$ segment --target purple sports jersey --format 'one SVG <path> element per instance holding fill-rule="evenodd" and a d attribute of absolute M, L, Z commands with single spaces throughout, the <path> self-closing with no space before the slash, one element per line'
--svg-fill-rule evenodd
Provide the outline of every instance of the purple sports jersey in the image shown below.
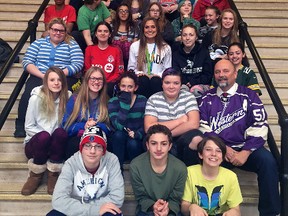
<path fill-rule="evenodd" d="M 200 130 L 207 135 L 218 135 L 226 144 L 234 149 L 240 150 L 240 149 L 253 151 L 264 145 L 266 141 L 268 131 L 267 114 L 261 101 L 257 94 L 253 91 L 243 86 L 239 86 L 236 82 L 233 87 L 228 91 L 229 95 L 228 98 L 223 98 L 219 95 L 223 92 L 218 88 L 212 89 L 205 94 L 199 104 L 200 116 Z"/>

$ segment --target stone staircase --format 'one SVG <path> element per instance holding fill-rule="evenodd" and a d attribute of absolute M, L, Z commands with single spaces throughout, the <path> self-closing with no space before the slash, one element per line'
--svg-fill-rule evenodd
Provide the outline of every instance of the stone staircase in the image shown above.
<path fill-rule="evenodd" d="M 288 108 L 288 94 L 286 93 L 288 89 L 288 46 L 287 42 L 288 30 L 288 0 L 234 0 L 244 20 L 248 25 L 248 29 L 267 70 L 286 109 Z M 45 182 L 40 187 L 36 194 L 26 197 L 20 194 L 21 188 L 27 177 L 27 160 L 24 154 L 23 139 L 13 137 L 14 127 L 14 121 L 17 116 L 18 98 L 4 126 L 0 132 L 0 216 L 29 216 L 44 215 L 51 210 L 51 196 L 46 193 L 46 186 Z M 8 2 L 4 0 L 0 0 L 0 37 L 9 42 L 13 48 L 20 38 L 27 26 L 28 20 L 32 18 L 42 1 L 40 0 L 11 0 Z M 241 208 L 242 215 L 249 216 L 258 215 L 257 208 L 257 203 L 258 197 L 256 176 L 253 174 L 236 170 L 244 197 L 244 202 Z M 20 64 L 16 63 L 10 71 L 0 86 L 0 110 L 2 110 L 16 83 L 23 70 Z M 280 128 L 278 125 L 278 118 L 274 107 L 263 84 L 261 77 L 257 73 L 262 89 L 262 94 L 261 98 L 269 115 L 269 122 L 274 136 L 279 146 L 280 141 Z M 135 203 L 129 179 L 128 165 L 124 172 L 126 191 L 126 195 L 123 210 L 125 216 L 134 214 Z M 39 37 L 44 29 L 44 25 L 40 20 L 37 35 Z M 20 61 L 29 44 L 28 42 L 23 48 L 20 54 Z M 257 72 L 254 62 L 250 59 L 251 67 Z M 246 50 L 248 57 L 252 57 L 247 49 Z M 51 5 L 55 2 L 51 0 Z"/>

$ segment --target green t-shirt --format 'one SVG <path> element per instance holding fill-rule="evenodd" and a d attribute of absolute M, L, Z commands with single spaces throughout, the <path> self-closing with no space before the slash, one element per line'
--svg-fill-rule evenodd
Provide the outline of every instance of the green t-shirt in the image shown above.
<path fill-rule="evenodd" d="M 140 211 L 147 213 L 151 211 L 151 208 L 158 199 L 162 199 L 167 201 L 169 203 L 168 206 L 170 210 L 168 216 L 175 216 L 179 213 L 180 209 L 180 204 L 183 193 L 185 183 L 187 176 L 187 169 L 184 163 L 175 157 L 169 154 L 166 168 L 161 174 L 155 173 L 151 165 L 149 153 L 145 152 L 133 160 L 130 165 L 131 181 L 135 197 L 137 201 L 138 205 L 136 210 L 137 214 Z"/>
<path fill-rule="evenodd" d="M 182 199 L 193 204 L 197 204 L 202 208 L 206 210 L 209 215 L 215 215 L 224 213 L 226 211 L 239 205 L 243 200 L 238 181 L 236 174 L 230 170 L 222 167 L 219 168 L 219 173 L 216 179 L 212 180 L 206 180 L 203 175 L 201 169 L 201 165 L 195 165 L 187 168 L 188 172 L 188 175 Z"/>
<path fill-rule="evenodd" d="M 78 30 L 81 31 L 90 29 L 91 35 L 94 33 L 96 25 L 100 22 L 105 20 L 106 19 L 110 16 L 110 13 L 106 6 L 105 6 L 103 2 L 102 2 L 95 8 L 97 9 L 93 10 L 89 9 L 86 5 L 83 5 L 79 10 L 77 20 Z"/>

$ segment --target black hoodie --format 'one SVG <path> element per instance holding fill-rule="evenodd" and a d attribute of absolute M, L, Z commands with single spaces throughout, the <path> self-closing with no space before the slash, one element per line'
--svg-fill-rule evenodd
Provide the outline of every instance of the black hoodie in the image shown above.
<path fill-rule="evenodd" d="M 173 52 L 172 65 L 173 68 L 179 71 L 181 71 L 182 83 L 183 84 L 187 84 L 188 82 L 193 86 L 199 84 L 201 84 L 210 85 L 212 80 L 213 74 L 213 67 L 208 50 L 204 48 L 197 42 L 196 42 L 194 47 L 191 51 L 190 53 L 186 53 L 183 49 L 183 44 L 181 44 L 181 45 L 177 51 Z"/>

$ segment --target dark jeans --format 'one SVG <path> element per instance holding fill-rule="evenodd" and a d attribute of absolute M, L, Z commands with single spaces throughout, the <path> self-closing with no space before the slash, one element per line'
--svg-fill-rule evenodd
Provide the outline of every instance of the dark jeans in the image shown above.
<path fill-rule="evenodd" d="M 58 211 L 53 209 L 54 210 L 52 210 L 45 216 L 66 216 L 66 215 Z M 111 213 L 107 212 L 108 213 L 105 213 L 101 216 L 124 216 L 121 214 L 115 214 L 115 215 Z"/>
<path fill-rule="evenodd" d="M 114 95 L 114 87 L 116 83 L 114 82 L 108 82 L 107 85 L 107 93 L 110 98 L 112 98 Z"/>
<path fill-rule="evenodd" d="M 23 125 L 23 129 L 24 127 L 24 125 L 26 113 L 28 105 L 29 97 L 30 99 L 32 89 L 43 84 L 43 83 L 42 79 L 32 75 L 30 75 L 26 82 L 24 91 L 19 102 L 18 111 L 18 117 L 19 123 Z"/>
<path fill-rule="evenodd" d="M 177 137 L 173 137 L 173 145 L 171 153 L 175 156 L 179 158 L 181 160 L 186 164 L 186 166 L 194 165 L 199 163 L 199 159 L 198 154 L 197 152 L 190 149 L 189 146 L 189 145 L 194 137 L 199 136 L 203 137 L 203 133 L 199 130 L 198 129 L 195 129 L 188 131 L 181 135 Z M 175 153 L 176 151 L 176 155 Z"/>
<path fill-rule="evenodd" d="M 157 76 L 150 78 L 146 76 L 139 76 L 139 86 L 137 91 L 136 92 L 137 94 L 144 95 L 147 99 L 153 94 L 157 92 L 162 91 L 162 81 L 160 77 L 155 77 Z"/>
<path fill-rule="evenodd" d="M 30 74 L 30 75 L 26 82 L 24 91 L 19 102 L 18 111 L 18 122 L 16 123 L 23 125 L 23 129 L 24 127 L 24 125 L 26 113 L 28 105 L 28 102 L 31 95 L 31 91 L 34 90 L 32 89 L 43 84 L 43 80 L 42 79 Z M 68 88 L 71 92 L 72 91 L 72 87 L 76 82 L 77 84 L 78 79 L 74 77 L 66 77 L 67 79 Z"/>
<path fill-rule="evenodd" d="M 67 142 L 65 154 L 65 159 L 67 160 L 69 158 L 75 153 L 79 150 L 79 146 L 81 137 L 79 136 L 72 136 L 74 137 L 69 137 Z"/>
<path fill-rule="evenodd" d="M 252 152 L 248 159 L 244 165 L 237 168 L 247 171 L 253 172 L 257 174 L 258 185 L 259 193 L 259 198 L 258 209 L 261 216 L 274 216 L 280 213 L 280 203 L 279 188 L 278 184 L 279 182 L 279 178 L 278 167 L 275 159 L 269 150 L 263 147 L 262 147 Z M 222 165 L 223 166 L 230 169 L 234 167 L 232 164 L 225 161 Z"/>
<path fill-rule="evenodd" d="M 71 35 L 75 40 L 77 42 L 83 53 L 84 54 L 85 54 L 85 50 L 87 46 L 86 42 L 83 35 L 81 31 L 75 30 L 77 31 L 73 31 L 72 30 Z M 92 32 L 91 35 L 93 34 Z"/>
<path fill-rule="evenodd" d="M 120 163 L 121 169 L 123 166 L 123 164 L 126 158 L 125 159 L 125 155 L 129 161 L 130 161 L 139 155 L 144 151 L 143 147 L 143 143 L 142 140 L 138 140 L 130 138 L 127 133 L 126 131 L 122 131 L 116 130 L 111 136 L 111 141 L 110 143 L 112 148 L 112 152 L 118 157 Z"/>
<path fill-rule="evenodd" d="M 65 151 L 67 138 L 67 133 L 64 129 L 60 128 L 58 128 L 50 135 L 48 132 L 44 131 L 35 134 L 25 146 L 25 152 L 26 156 L 28 159 L 33 158 L 34 163 L 40 165 L 45 164 L 49 158 L 52 162 L 63 162 L 64 160 Z"/>

